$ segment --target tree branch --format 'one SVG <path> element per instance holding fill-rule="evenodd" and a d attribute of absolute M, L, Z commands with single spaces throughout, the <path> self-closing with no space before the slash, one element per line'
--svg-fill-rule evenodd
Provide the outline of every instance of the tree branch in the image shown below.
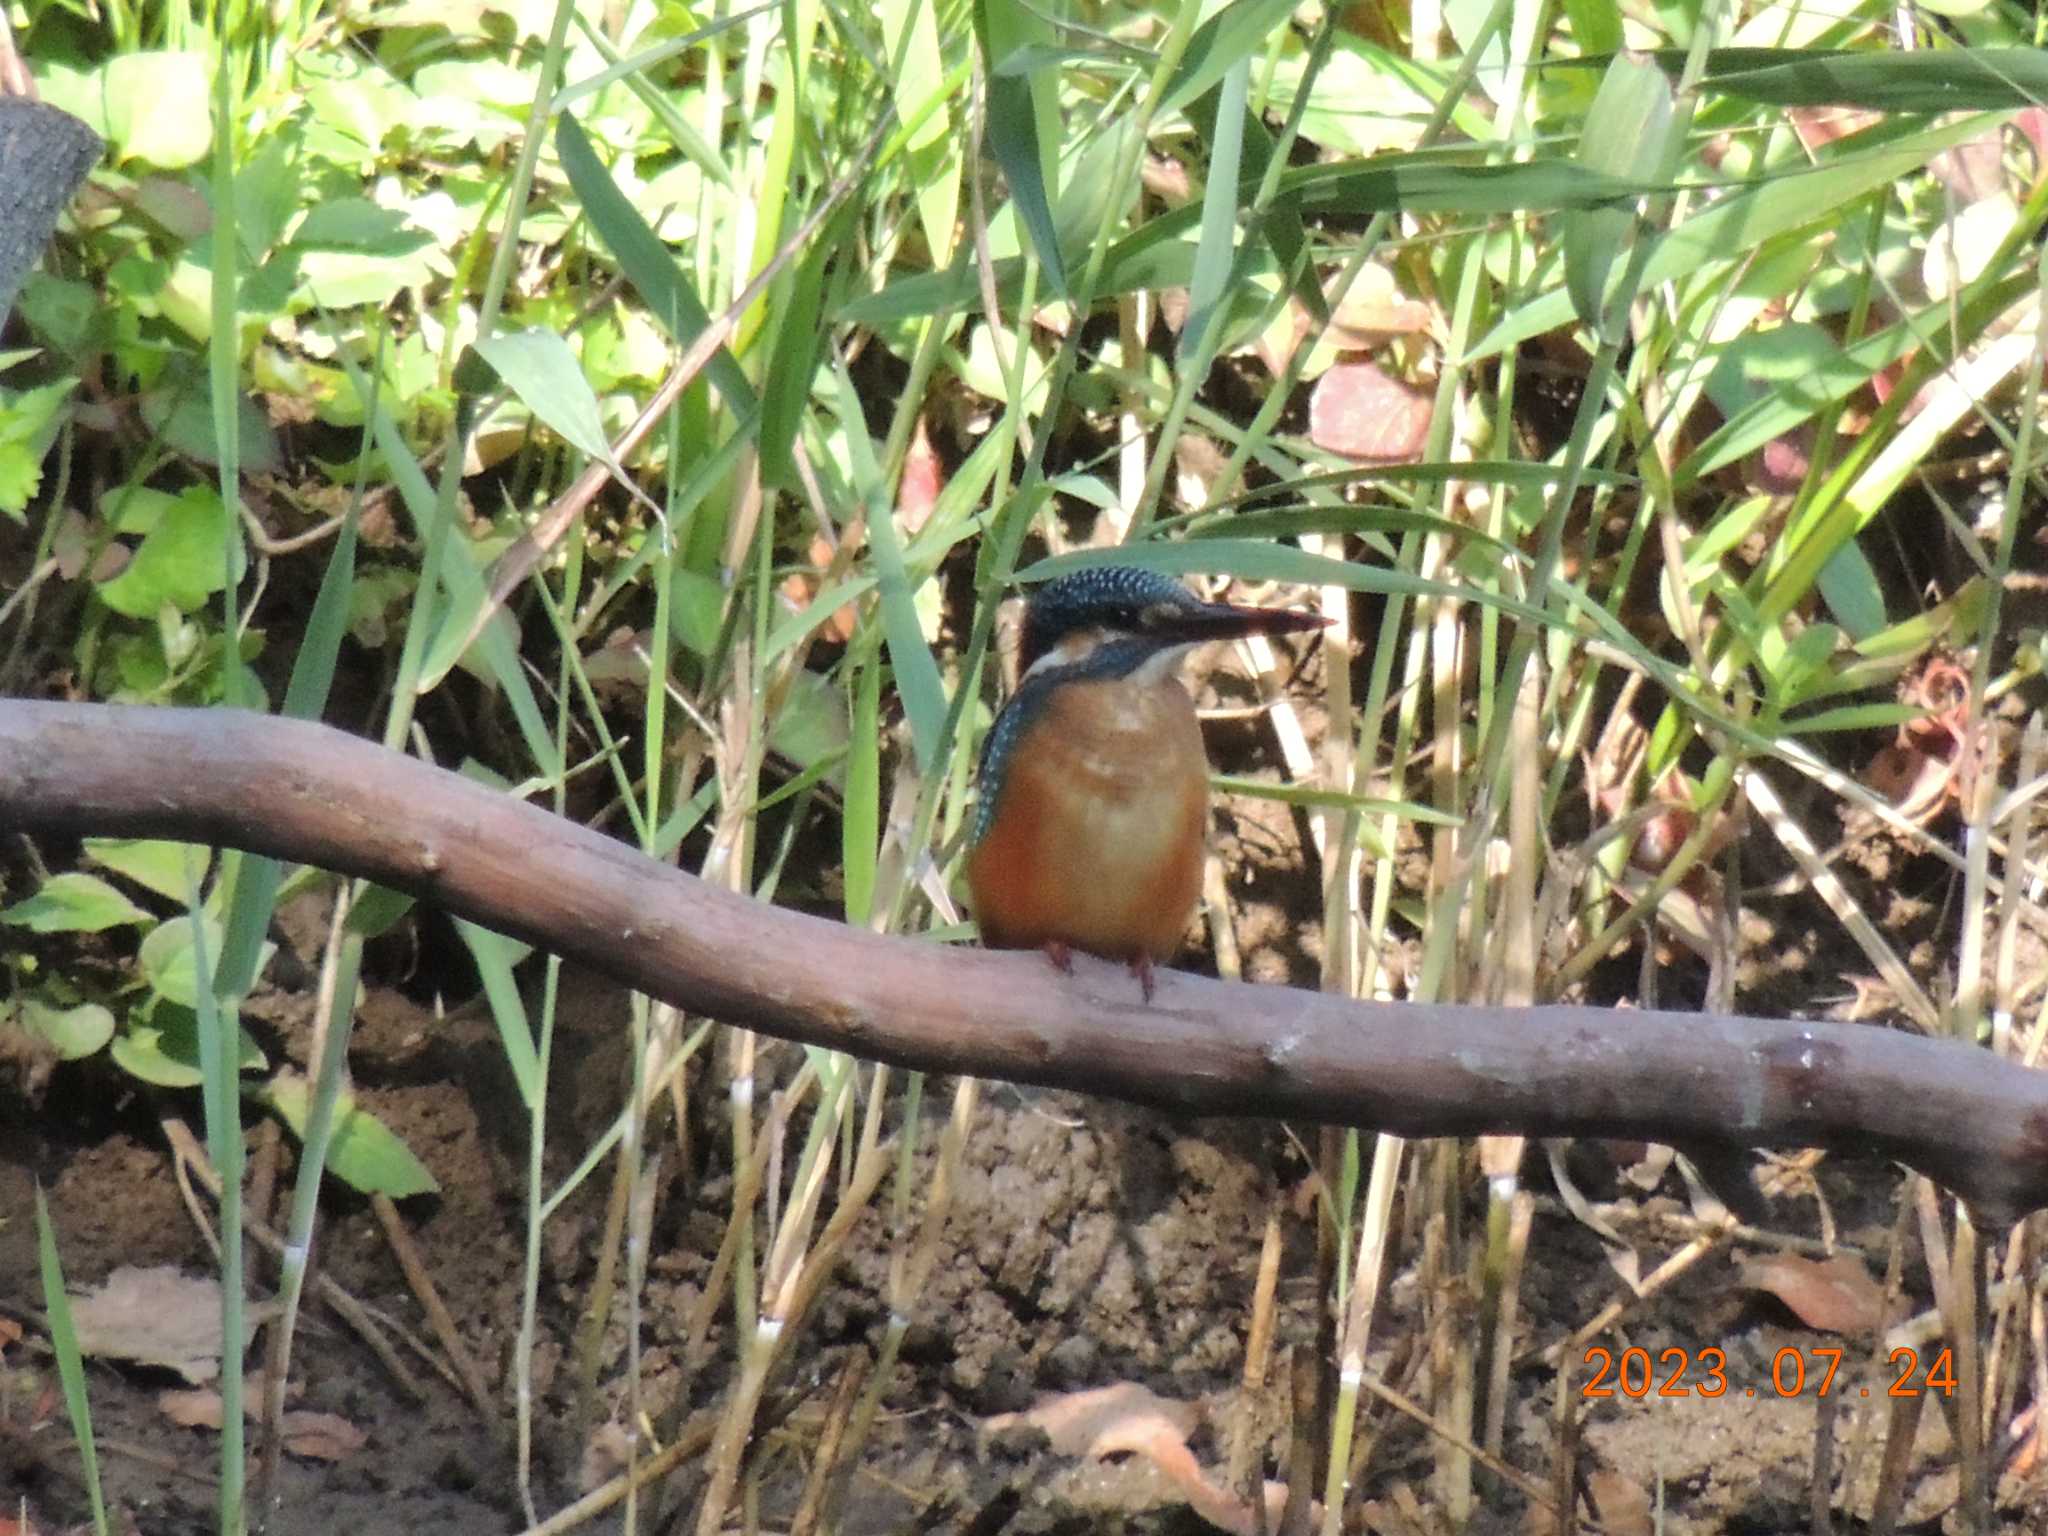
<path fill-rule="evenodd" d="M 1149 1007 L 1122 968 L 1086 959 L 1066 978 L 1034 954 L 994 953 L 871 934 L 720 891 L 604 836 L 471 781 L 326 727 L 235 711 L 130 708 L 0 700 L 0 831 L 166 837 L 228 845 L 370 878 L 579 961 L 676 1006 L 770 1034 L 936 1073 L 961 1073 L 1071 1089 L 1203 1115 L 1286 1117 L 1429 1137 L 1498 1133 L 1640 1139 L 1707 1147 L 1817 1146 L 1897 1158 L 1951 1188 L 1996 1222 L 2048 1205 L 2048 1077 L 1965 1045 L 1864 1026 L 1563 1006 L 1524 1009 L 1355 1002 L 1304 990 L 1219 982 L 1166 972 Z"/>

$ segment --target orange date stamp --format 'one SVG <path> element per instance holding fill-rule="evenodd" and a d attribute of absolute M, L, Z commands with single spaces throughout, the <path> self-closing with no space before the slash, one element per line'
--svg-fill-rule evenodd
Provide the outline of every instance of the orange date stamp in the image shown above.
<path fill-rule="evenodd" d="M 1788 1398 L 1852 1392 L 1861 1397 L 1915 1397 L 1934 1392 L 1953 1397 L 1956 1385 L 1951 1349 L 1943 1347 L 1923 1361 L 1920 1351 L 1904 1345 L 1889 1352 L 1890 1382 L 1851 1387 L 1848 1378 L 1836 1383 L 1844 1351 L 1840 1347 L 1781 1348 L 1772 1356 L 1768 1382 L 1743 1388 L 1730 1381 L 1726 1352 L 1715 1346 L 1692 1349 L 1670 1347 L 1655 1353 L 1637 1346 L 1616 1352 L 1598 1344 L 1586 1350 L 1584 1361 L 1593 1374 L 1580 1385 L 1581 1398 L 1766 1397 Z"/>

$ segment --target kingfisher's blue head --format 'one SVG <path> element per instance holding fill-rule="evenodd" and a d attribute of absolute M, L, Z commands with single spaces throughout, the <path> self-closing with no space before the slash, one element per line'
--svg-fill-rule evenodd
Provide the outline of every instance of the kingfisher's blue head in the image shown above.
<path fill-rule="evenodd" d="M 1018 676 L 1029 677 L 1042 662 L 1063 667 L 1078 664 L 1106 645 L 1127 664 L 1117 671 L 1128 671 L 1163 652 L 1179 651 L 1212 640 L 1313 629 L 1324 625 L 1321 617 L 1286 609 L 1272 609 L 1203 601 L 1164 573 L 1128 566 L 1095 566 L 1061 577 L 1033 589 L 1026 601 L 1018 648 Z"/>
<path fill-rule="evenodd" d="M 1163 573 L 1127 566 L 1097 566 L 1060 577 L 1032 590 L 1026 599 L 1018 646 L 1018 685 L 984 741 L 979 773 L 980 802 L 971 840 L 978 842 L 990 826 L 1012 752 L 1059 688 L 1072 683 L 1167 677 L 1185 652 L 1208 641 L 1316 629 L 1328 622 L 1318 615 L 1286 609 L 1206 602 Z"/>

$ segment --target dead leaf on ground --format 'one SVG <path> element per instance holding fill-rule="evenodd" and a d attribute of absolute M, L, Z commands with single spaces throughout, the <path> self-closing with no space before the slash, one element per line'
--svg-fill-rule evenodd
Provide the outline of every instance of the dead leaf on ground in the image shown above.
<path fill-rule="evenodd" d="M 1813 1260 L 1795 1254 L 1779 1253 L 1744 1262 L 1740 1274 L 1741 1284 L 1777 1296 L 1804 1325 L 1827 1333 L 1849 1334 L 1871 1332 L 1883 1322 L 1884 1302 L 1882 1289 L 1861 1260 L 1849 1254 L 1837 1254 L 1825 1260 Z"/>
<path fill-rule="evenodd" d="M 172 1266 L 141 1267 L 125 1266 L 112 1271 L 98 1289 L 73 1301 L 73 1318 L 81 1350 L 85 1355 L 168 1368 L 196 1385 L 217 1376 L 222 1345 L 221 1293 L 216 1279 L 185 1275 Z M 245 1314 L 245 1347 L 269 1309 L 251 1306 Z"/>
<path fill-rule="evenodd" d="M 1434 398 L 1429 392 L 1394 378 L 1370 362 L 1345 362 L 1334 365 L 1316 381 L 1310 400 L 1310 437 L 1317 447 L 1357 461 L 1381 464 L 1420 462 L 1427 439 Z"/>
<path fill-rule="evenodd" d="M 357 1453 L 368 1443 L 365 1432 L 338 1414 L 313 1410 L 292 1410 L 283 1414 L 280 1421 L 282 1447 L 289 1454 L 308 1461 L 339 1462 Z M 171 1422 L 182 1427 L 218 1431 L 224 1419 L 224 1403 L 217 1388 L 170 1389 L 158 1394 L 158 1408 Z M 261 1399 L 259 1390 L 244 1393 L 244 1418 L 252 1423 L 261 1421 Z"/>
<path fill-rule="evenodd" d="M 1348 290 L 1338 293 L 1333 282 L 1325 287 L 1332 319 L 1325 339 L 1340 350 L 1370 351 L 1391 337 L 1427 333 L 1433 320 L 1429 305 L 1404 297 L 1391 270 L 1371 261 L 1360 268 Z M 1307 315 L 1300 317 L 1306 331 Z"/>
<path fill-rule="evenodd" d="M 806 608 L 822 589 L 824 572 L 831 567 L 834 552 L 831 544 L 821 535 L 814 535 L 808 550 L 809 567 L 792 572 L 779 587 L 783 598 L 793 612 L 799 612 Z M 852 637 L 859 616 L 853 603 L 839 605 L 819 626 L 819 632 L 830 641 L 843 644 Z M 842 531 L 842 539 L 857 539 L 864 534 L 864 524 L 856 521 Z"/>
<path fill-rule="evenodd" d="M 915 536 L 928 521 L 945 483 L 944 467 L 930 441 L 925 419 L 921 415 L 917 420 L 912 441 L 908 448 L 898 489 L 897 506 L 898 518 L 905 536 Z"/>
<path fill-rule="evenodd" d="M 333 1463 L 347 1459 L 363 1449 L 367 1442 L 366 1432 L 341 1416 L 330 1412 L 302 1410 L 284 1413 L 281 1423 L 283 1449 L 289 1454 L 302 1459 Z"/>
<path fill-rule="evenodd" d="M 984 1428 L 994 1434 L 1025 1426 L 1042 1431 L 1058 1454 L 1099 1459 L 1126 1453 L 1141 1455 L 1153 1463 L 1195 1515 L 1219 1529 L 1248 1536 L 1259 1527 L 1253 1510 L 1204 1471 L 1186 1441 L 1201 1419 L 1197 1406 L 1164 1398 L 1135 1383 L 1125 1383 L 1044 1397 L 1024 1413 L 997 1415 L 984 1421 Z M 1268 1530 L 1285 1507 L 1285 1485 L 1269 1482 L 1265 1486 Z"/>
<path fill-rule="evenodd" d="M 1585 1495 L 1603 1536 L 1653 1536 L 1655 1528 L 1652 1499 L 1647 1488 L 1612 1468 L 1602 1467 L 1592 1471 L 1585 1481 Z M 1557 1514 L 1549 1505 L 1531 1504 L 1526 1516 L 1526 1536 L 1559 1536 Z"/>

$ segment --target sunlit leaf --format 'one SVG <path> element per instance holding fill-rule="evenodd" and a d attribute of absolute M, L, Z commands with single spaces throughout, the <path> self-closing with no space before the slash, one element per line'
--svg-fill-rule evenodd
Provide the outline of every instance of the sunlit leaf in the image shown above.
<path fill-rule="evenodd" d="M 156 919 L 106 882 L 90 874 L 71 872 L 53 876 L 31 895 L 0 911 L 0 922 L 35 932 L 99 932 L 112 927 L 152 923 Z"/>
<path fill-rule="evenodd" d="M 328 1169 L 361 1193 L 386 1195 L 395 1199 L 438 1191 L 439 1184 L 403 1141 L 377 1118 L 345 1093 L 339 1095 L 334 1110 L 334 1127 L 325 1162 Z M 264 1097 L 293 1133 L 303 1138 L 310 1111 L 310 1093 L 306 1081 L 294 1074 L 282 1074 L 267 1087 Z"/>

